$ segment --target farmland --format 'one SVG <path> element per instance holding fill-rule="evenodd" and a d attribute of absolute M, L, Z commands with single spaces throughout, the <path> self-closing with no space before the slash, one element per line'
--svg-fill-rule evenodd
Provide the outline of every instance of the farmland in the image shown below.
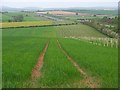
<path fill-rule="evenodd" d="M 43 21 L 39 22 L 11 22 L 13 23 L 6 22 L 2 23 L 2 28 L 16 27 L 20 27 L 33 26 L 38 26 L 47 25 L 51 25 L 53 23 L 50 21 Z M 1 24 L 1 23 L 0 22 L 0 24 Z"/>
<path fill-rule="evenodd" d="M 75 37 L 73 36 L 78 37 L 85 37 L 83 36 L 90 37 L 104 37 L 105 39 L 106 36 L 100 33 L 93 28 L 90 27 L 82 24 L 78 24 L 80 25 L 71 25 L 70 27 L 66 26 L 64 26 L 58 27 L 60 26 L 56 27 L 58 30 L 59 36 L 62 37 Z"/>
<path fill-rule="evenodd" d="M 2 22 L 7 22 L 11 19 L 13 19 L 13 16 L 19 15 L 23 15 L 24 16 L 24 20 L 25 22 L 28 21 L 26 22 L 30 21 L 28 22 L 33 21 L 48 21 L 49 19 L 42 17 L 38 16 L 33 12 L 12 12 L 14 13 L 10 12 L 8 13 L 3 13 L 2 16 Z"/>
<path fill-rule="evenodd" d="M 102 83 L 100 83 L 104 86 L 102 87 L 111 87 L 111 85 L 117 86 L 117 83 L 116 85 L 114 84 L 118 82 L 117 69 L 118 71 L 117 65 L 118 61 L 117 60 L 117 49 L 108 47 L 110 48 L 108 48 L 99 46 L 94 46 L 96 45 L 89 44 L 85 42 L 75 40 L 67 39 L 60 39 L 60 41 L 64 49 L 68 52 L 69 52 L 69 55 L 71 55 L 81 67 L 85 68 L 87 71 L 88 72 L 94 76 L 96 76 L 100 78 Z M 110 55 L 114 55 L 116 57 L 114 57 Z M 110 72 L 110 73 L 107 72 L 111 71 Z M 73 53 L 76 52 L 78 53 Z M 93 64 L 94 61 L 94 66 Z M 98 53 L 95 53 L 96 52 Z M 114 77 L 111 77 L 112 76 Z M 112 80 L 113 79 L 115 80 Z M 103 80 L 105 81 L 102 81 Z"/>
<path fill-rule="evenodd" d="M 44 46 L 47 41 L 47 39 L 51 34 L 54 38 L 54 33 L 51 33 L 54 31 L 49 31 L 48 27 L 46 32 L 46 28 L 35 28 L 37 29 L 33 31 L 32 29 L 24 30 L 24 28 L 21 29 L 13 30 L 7 30 L 3 31 L 3 60 L 4 58 L 3 65 L 3 71 L 6 71 L 2 74 L 4 75 L 3 79 L 3 86 L 6 87 L 19 87 L 20 84 L 22 84 L 23 80 L 29 80 L 31 75 L 31 71 L 35 64 Z M 6 67 L 12 67 L 7 69 Z M 11 72 L 10 74 L 9 76 L 9 72 Z M 12 78 L 14 75 L 14 79 Z M 22 75 L 20 74 L 25 73 Z M 17 58 L 18 56 L 19 58 L 19 59 Z M 6 60 L 10 59 L 9 60 L 9 61 Z M 4 84 L 5 81 L 6 84 Z M 12 51 L 13 53 L 10 52 Z M 42 30 L 39 30 L 40 29 Z M 42 34 L 39 34 L 40 33 Z M 33 47 L 35 48 L 32 48 Z M 29 67 L 26 67 L 27 66 Z"/>
<path fill-rule="evenodd" d="M 68 10 L 66 11 L 79 12 L 84 13 L 95 14 L 108 15 L 117 15 L 118 13 L 118 11 L 116 10 L 76 10 L 72 9 L 74 10 L 70 9 L 72 10 Z"/>
<path fill-rule="evenodd" d="M 8 22 L 6 21 L 16 13 L 8 14 L 3 17 L 2 28 L 4 28 L 2 31 L 2 59 L 3 57 L 2 66 L 2 71 L 3 69 L 2 76 L 3 74 L 2 81 L 2 87 L 5 88 L 118 88 L 118 48 L 118 42 L 117 39 L 111 38 L 95 29 L 87 25 L 81 24 L 83 23 L 78 23 L 74 22 L 80 16 L 69 16 L 70 20 L 66 19 L 67 15 L 58 16 L 60 15 L 43 15 L 42 17 L 34 13 L 22 12 L 17 13 L 24 15 L 24 20 L 21 22 Z M 109 40 L 113 40 L 113 41 L 117 42 L 116 46 L 112 45 L 111 44 L 115 42 L 109 42 Z M 108 46 L 106 42 L 104 46 L 104 41 L 110 43 Z M 101 37 L 101 40 L 98 44 L 97 42 Z M 102 41 L 103 39 L 103 44 L 99 45 Z M 51 17 L 56 18 L 54 21 Z M 71 23 L 77 23 L 75 24 L 68 25 Z M 37 21 L 39 17 L 40 21 Z M 61 25 L 55 25 L 59 23 Z M 52 24 L 54 26 L 48 26 Z M 33 25 L 35 27 L 29 27 Z M 36 27 L 38 26 L 44 26 L 42 27 Z M 25 15 L 27 14 L 29 18 Z M 9 17 L 7 16 L 9 14 Z M 92 16 L 87 16 L 90 17 Z"/>
<path fill-rule="evenodd" d="M 57 44 L 57 41 L 55 39 L 51 39 L 53 40 L 50 40 L 50 42 L 47 53 L 46 54 L 44 64 L 45 65 L 41 71 L 42 73 L 43 71 L 43 77 L 41 77 L 41 79 L 39 81 L 41 87 L 64 87 L 68 85 L 68 86 L 70 86 L 69 84 L 73 83 L 74 82 L 79 81 L 83 78 L 82 77 L 76 69 L 69 60 L 65 56 L 60 49 Z M 75 87 L 74 85 L 73 87 Z M 74 77 L 75 76 L 77 77 Z"/>

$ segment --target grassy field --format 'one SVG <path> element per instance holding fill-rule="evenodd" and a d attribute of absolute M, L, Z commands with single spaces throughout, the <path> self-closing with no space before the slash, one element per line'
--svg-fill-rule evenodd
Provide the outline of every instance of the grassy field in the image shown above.
<path fill-rule="evenodd" d="M 94 14 L 98 14 L 109 15 L 113 15 L 117 16 L 118 12 L 117 10 L 66 10 L 69 11 L 76 12 L 85 13 Z"/>
<path fill-rule="evenodd" d="M 90 74 L 93 76 L 97 76 L 98 80 L 99 78 L 100 80 L 101 87 L 108 87 L 106 88 L 112 87 L 110 88 L 114 87 L 118 87 L 118 83 L 117 85 L 118 79 L 118 57 L 117 59 L 118 55 L 118 52 L 116 48 L 112 48 L 108 47 L 98 46 L 84 42 L 82 41 L 70 39 L 60 39 L 60 41 L 63 47 L 69 54 L 71 56 L 75 59 L 76 62 Z"/>
<path fill-rule="evenodd" d="M 35 37 L 7 37 L 3 39 L 3 68 L 3 87 L 9 88 L 12 87 L 13 88 L 17 87 L 21 87 L 23 83 L 25 80 L 29 80 L 31 77 L 31 71 L 34 66 L 35 63 L 36 65 L 37 59 L 44 46 L 46 39 L 43 39 Z M 8 67 L 10 68 L 5 68 Z M 6 45 L 8 46 L 5 46 Z M 32 48 L 33 47 L 35 48 Z"/>
<path fill-rule="evenodd" d="M 100 33 L 93 28 L 90 27 L 82 24 L 78 24 L 80 25 L 72 25 L 68 27 L 69 26 L 59 26 L 55 28 L 58 30 L 58 36 L 63 37 L 71 37 L 69 36 L 74 37 L 86 37 L 84 36 L 89 37 L 106 37 L 106 36 Z"/>
<path fill-rule="evenodd" d="M 85 19 L 96 19 L 103 18 L 103 16 L 96 16 L 98 17 L 90 16 L 77 16 L 73 15 L 75 16 L 61 16 L 61 18 L 62 18 L 70 20 L 74 20 Z"/>
<path fill-rule="evenodd" d="M 51 34 L 54 38 L 54 36 L 51 30 L 53 30 L 53 28 L 37 28 L 33 30 L 32 28 L 28 28 L 26 29 L 23 28 L 19 29 L 9 29 L 3 30 L 3 72 L 3 87 L 9 88 L 10 87 L 22 87 L 22 85 L 26 83 L 24 82 L 28 80 L 31 78 L 31 72 L 34 66 L 35 65 L 40 54 L 43 49 L 44 46 L 50 35 L 51 37 Z M 10 68 L 5 68 L 8 67 Z"/>
<path fill-rule="evenodd" d="M 99 82 L 99 87 L 103 87 L 103 88 L 107 87 L 113 88 L 118 86 L 118 80 L 117 76 L 118 70 L 118 56 L 117 52 L 118 52 L 117 48 L 114 48 L 94 45 L 83 41 L 71 39 L 66 39 L 63 37 L 104 37 L 102 38 L 107 37 L 93 28 L 90 27 L 85 25 L 79 24 L 77 25 L 46 27 L 42 27 L 20 28 L 3 29 L 2 33 L 3 43 L 2 41 L 3 49 L 3 56 L 2 54 L 3 62 L 2 61 L 3 69 L 3 74 L 2 72 L 3 77 L 2 86 L 6 88 L 25 87 L 38 87 L 36 88 L 43 87 L 76 87 L 86 87 L 88 88 L 87 84 L 83 83 L 84 82 L 82 81 L 87 82 L 82 74 L 83 73 L 78 72 L 78 70 L 76 67 L 62 51 L 57 42 L 57 38 L 59 40 L 62 47 L 70 57 L 74 58 L 73 59 L 78 65 L 81 68 L 87 73 L 87 75 L 92 77 L 97 81 Z M 42 72 L 42 76 L 36 79 L 36 80 L 32 82 L 31 78 L 31 73 L 33 69 L 36 64 L 39 57 L 45 45 L 48 40 L 50 41 L 43 61 L 44 63 L 42 69 L 39 71 Z M 31 22 L 24 22 L 10 23 L 4 22 L 3 28 L 4 27 L 11 27 L 41 25 L 47 25 L 52 23 L 54 22 L 49 21 L 33 22 L 29 21 Z M 33 84 L 34 85 L 31 85 L 31 81 Z"/>
<path fill-rule="evenodd" d="M 48 49 L 46 53 L 44 61 L 44 65 L 41 71 L 43 72 L 43 76 L 39 79 L 39 86 L 44 87 L 67 87 L 65 86 L 70 87 L 77 87 L 72 85 L 72 84 L 79 81 L 83 78 L 80 74 L 72 64 L 62 52 L 58 46 L 57 43 L 56 39 L 51 39 L 50 42 Z M 80 86 L 83 87 L 85 86 Z"/>
<path fill-rule="evenodd" d="M 46 21 L 50 20 L 44 17 L 38 16 L 33 12 L 10 12 L 2 14 L 2 22 L 9 22 L 7 21 L 13 19 L 13 16 L 19 15 L 23 15 L 24 19 L 23 18 L 24 23 L 26 21 Z"/>

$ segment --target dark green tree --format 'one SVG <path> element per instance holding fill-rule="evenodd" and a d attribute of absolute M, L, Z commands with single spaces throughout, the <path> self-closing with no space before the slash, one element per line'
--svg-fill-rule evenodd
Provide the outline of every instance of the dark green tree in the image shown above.
<path fill-rule="evenodd" d="M 23 15 L 16 15 L 18 16 L 14 16 L 13 19 L 14 22 L 22 22 L 24 18 Z"/>

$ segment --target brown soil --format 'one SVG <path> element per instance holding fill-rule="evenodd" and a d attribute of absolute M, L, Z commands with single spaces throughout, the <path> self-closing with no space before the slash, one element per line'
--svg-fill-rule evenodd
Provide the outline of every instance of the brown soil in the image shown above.
<path fill-rule="evenodd" d="M 94 78 L 90 76 L 82 69 L 80 67 L 74 60 L 74 59 L 71 58 L 67 53 L 61 46 L 58 40 L 57 39 L 58 45 L 59 47 L 62 51 L 73 64 L 77 69 L 80 73 L 81 74 L 83 75 L 84 79 L 82 82 L 83 82 L 90 88 L 98 88 L 99 86 L 99 82 L 97 81 L 96 83 L 96 80 L 92 79 Z"/>
<path fill-rule="evenodd" d="M 59 11 L 49 11 L 48 13 L 53 15 L 62 15 L 67 16 L 76 15 L 76 12 L 72 12 L 57 10 Z M 91 14 L 85 13 L 78 13 L 78 15 L 83 16 L 91 16 Z M 38 12 L 36 13 L 41 15 L 48 14 L 46 13 L 48 12 Z"/>
<path fill-rule="evenodd" d="M 35 79 L 41 76 L 41 74 L 40 69 L 41 69 L 43 65 L 43 61 L 45 53 L 48 47 L 48 44 L 50 43 L 47 43 L 44 48 L 44 49 L 41 54 L 39 58 L 37 63 L 32 71 L 32 76 L 31 74 L 32 79 Z"/>

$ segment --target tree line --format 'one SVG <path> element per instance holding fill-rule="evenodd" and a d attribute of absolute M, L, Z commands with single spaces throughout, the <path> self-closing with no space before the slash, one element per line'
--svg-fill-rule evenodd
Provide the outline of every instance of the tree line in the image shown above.
<path fill-rule="evenodd" d="M 90 26 L 94 28 L 100 32 L 110 37 L 115 38 L 119 38 L 118 31 L 118 27 L 113 27 L 112 30 L 110 26 L 109 28 L 105 26 L 105 23 L 111 24 L 108 22 L 111 22 L 113 24 L 114 23 L 115 25 L 115 22 L 117 26 L 118 20 L 117 21 L 118 17 L 116 17 L 110 21 L 109 20 L 109 18 L 103 17 L 102 19 L 98 20 L 93 20 L 81 22 L 82 23 Z M 113 30 L 113 28 L 114 28 L 114 29 Z"/>
<path fill-rule="evenodd" d="M 12 19 L 9 19 L 8 22 L 22 22 L 24 19 L 23 15 L 19 15 L 15 16 L 12 16 Z"/>

